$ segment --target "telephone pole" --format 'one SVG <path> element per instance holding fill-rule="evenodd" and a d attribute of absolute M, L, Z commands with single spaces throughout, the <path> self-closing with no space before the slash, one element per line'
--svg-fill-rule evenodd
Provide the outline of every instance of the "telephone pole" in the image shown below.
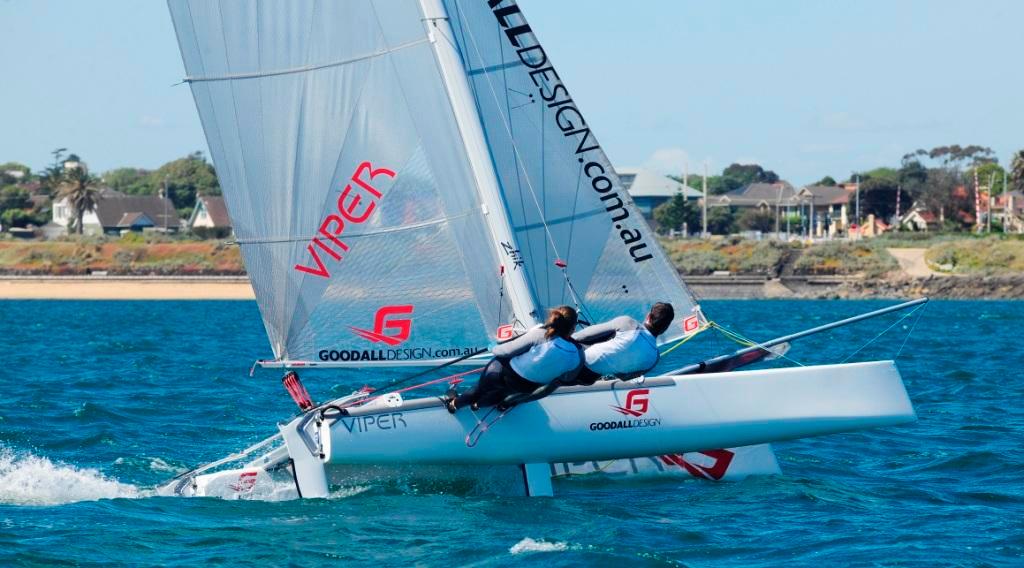
<path fill-rule="evenodd" d="M 901 223 L 900 211 L 901 199 L 901 193 L 902 191 L 901 184 L 898 184 L 897 188 L 896 203 L 896 216 L 895 214 L 896 229 L 897 233 L 900 229 Z"/>
<path fill-rule="evenodd" d="M 704 162 L 704 173 L 702 183 L 703 196 L 702 215 L 702 237 L 707 239 L 708 235 L 707 215 L 708 213 L 708 164 L 706 159 Z"/>
<path fill-rule="evenodd" d="M 1007 196 L 1007 189 L 1008 179 L 1007 170 L 1004 169 L 1003 178 L 1003 196 L 1004 200 L 1003 207 L 1004 214 L 1003 217 L 1003 232 L 1007 234 L 1008 230 L 1007 227 L 1009 223 L 1009 219 L 1012 212 L 1012 209 L 1010 201 Z"/>
<path fill-rule="evenodd" d="M 980 234 L 981 230 L 980 207 L 980 191 L 977 167 L 975 167 L 973 171 L 975 195 L 975 211 L 976 217 L 975 232 Z"/>
<path fill-rule="evenodd" d="M 855 177 L 856 188 L 855 215 L 858 229 L 859 231 L 861 223 L 860 212 L 860 177 L 858 173 Z"/>

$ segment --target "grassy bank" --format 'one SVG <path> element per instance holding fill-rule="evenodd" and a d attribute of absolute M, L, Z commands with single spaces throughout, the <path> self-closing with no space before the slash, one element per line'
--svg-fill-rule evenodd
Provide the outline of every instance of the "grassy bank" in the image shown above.
<path fill-rule="evenodd" d="M 1024 240 L 1013 238 L 988 237 L 990 238 L 966 239 L 943 242 L 931 246 L 926 253 L 925 258 L 931 268 L 940 272 L 971 275 L 998 276 L 1024 273 Z"/>
<path fill-rule="evenodd" d="M 926 248 L 925 260 L 933 270 L 958 275 L 998 276 L 1024 275 L 1024 238 L 1013 236 L 926 235 L 905 233 L 876 239 L 853 242 L 837 241 L 812 245 L 796 242 L 755 241 L 732 237 L 707 240 L 689 239 L 662 239 L 662 244 L 671 260 L 685 276 L 703 276 L 722 271 L 738 275 L 756 275 L 774 277 L 790 275 L 819 276 L 862 276 L 873 279 L 898 275 L 899 263 L 887 252 L 889 248 Z M 179 237 L 131 235 L 125 238 L 103 237 L 44 242 L 34 241 L 0 240 L 0 274 L 19 275 L 79 275 L 103 272 L 113 275 L 242 275 L 244 270 L 238 247 L 218 241 L 189 240 Z"/>
<path fill-rule="evenodd" d="M 226 245 L 219 241 L 187 241 L 147 240 L 139 238 L 109 240 L 98 239 L 70 240 L 62 242 L 0 241 L 0 273 L 16 275 L 78 275 L 99 272 L 120 275 L 228 275 L 245 274 L 238 247 Z"/>
<path fill-rule="evenodd" d="M 661 241 L 670 259 L 684 275 L 707 275 L 717 271 L 726 271 L 736 274 L 759 274 L 775 276 L 781 268 L 787 246 L 773 241 L 749 241 L 733 238 L 716 240 L 665 239 Z"/>

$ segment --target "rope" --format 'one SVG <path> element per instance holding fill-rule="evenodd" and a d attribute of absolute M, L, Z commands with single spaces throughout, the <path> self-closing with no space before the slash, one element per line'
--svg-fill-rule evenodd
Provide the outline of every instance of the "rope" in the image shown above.
<path fill-rule="evenodd" d="M 894 359 L 898 359 L 902 352 L 902 351 L 909 339 L 921 318 L 923 314 L 923 309 L 921 314 L 917 316 L 912 325 L 900 347 Z M 925 308 L 923 307 L 928 304 L 922 304 L 921 308 Z"/>
<path fill-rule="evenodd" d="M 922 304 L 913 310 L 903 315 L 892 324 L 867 342 L 841 361 L 841 363 L 845 363 L 858 353 L 873 343 L 882 336 L 922 308 L 926 304 Z M 904 345 L 910 334 L 908 332 L 908 335 L 904 342 Z M 902 347 L 901 345 L 900 351 L 902 351 Z"/>
<path fill-rule="evenodd" d="M 475 447 L 485 433 L 494 425 L 512 410 L 512 407 L 500 412 L 489 424 L 487 421 L 490 416 L 498 407 L 493 405 L 484 416 L 483 419 L 479 419 L 474 427 L 465 438 L 465 443 L 467 447 L 471 448 Z"/>
<path fill-rule="evenodd" d="M 684 337 L 680 339 L 671 347 L 662 352 L 660 356 L 664 356 L 691 340 L 704 331 L 712 327 L 713 323 L 714 322 L 710 322 L 699 328 L 692 334 L 688 336 Z"/>
<path fill-rule="evenodd" d="M 757 347 L 769 353 L 775 354 L 779 357 L 787 360 L 799 366 L 805 366 L 804 364 L 781 353 L 774 351 L 769 347 L 761 343 L 757 342 L 725 328 L 714 322 L 709 322 L 709 325 L 713 327 L 723 335 L 737 343 L 749 347 Z"/>

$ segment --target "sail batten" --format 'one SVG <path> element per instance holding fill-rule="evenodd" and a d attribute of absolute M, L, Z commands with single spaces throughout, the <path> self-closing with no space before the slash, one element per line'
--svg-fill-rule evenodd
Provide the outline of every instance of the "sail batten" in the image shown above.
<path fill-rule="evenodd" d="M 227 81 L 260 78 L 310 72 L 328 68 L 342 66 L 386 55 L 425 43 L 430 40 L 424 38 L 393 47 L 335 62 L 314 65 L 310 65 L 288 69 L 263 71 L 259 72 L 233 74 L 209 77 L 195 76 L 187 76 L 182 80 L 187 83 L 200 82 Z"/>

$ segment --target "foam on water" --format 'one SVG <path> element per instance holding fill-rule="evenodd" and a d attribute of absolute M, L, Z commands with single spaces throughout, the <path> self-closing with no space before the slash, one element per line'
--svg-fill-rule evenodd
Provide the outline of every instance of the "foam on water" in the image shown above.
<path fill-rule="evenodd" d="M 27 452 L 16 452 L 0 445 L 0 503 L 16 505 L 57 505 L 75 502 L 119 498 L 136 498 L 145 495 L 136 486 L 109 479 L 96 470 L 55 463 L 44 457 L 39 457 Z"/>
<path fill-rule="evenodd" d="M 543 540 L 537 540 L 527 537 L 510 547 L 509 552 L 514 555 L 523 553 L 542 552 L 557 552 L 569 550 L 569 545 L 564 542 L 550 542 Z"/>

